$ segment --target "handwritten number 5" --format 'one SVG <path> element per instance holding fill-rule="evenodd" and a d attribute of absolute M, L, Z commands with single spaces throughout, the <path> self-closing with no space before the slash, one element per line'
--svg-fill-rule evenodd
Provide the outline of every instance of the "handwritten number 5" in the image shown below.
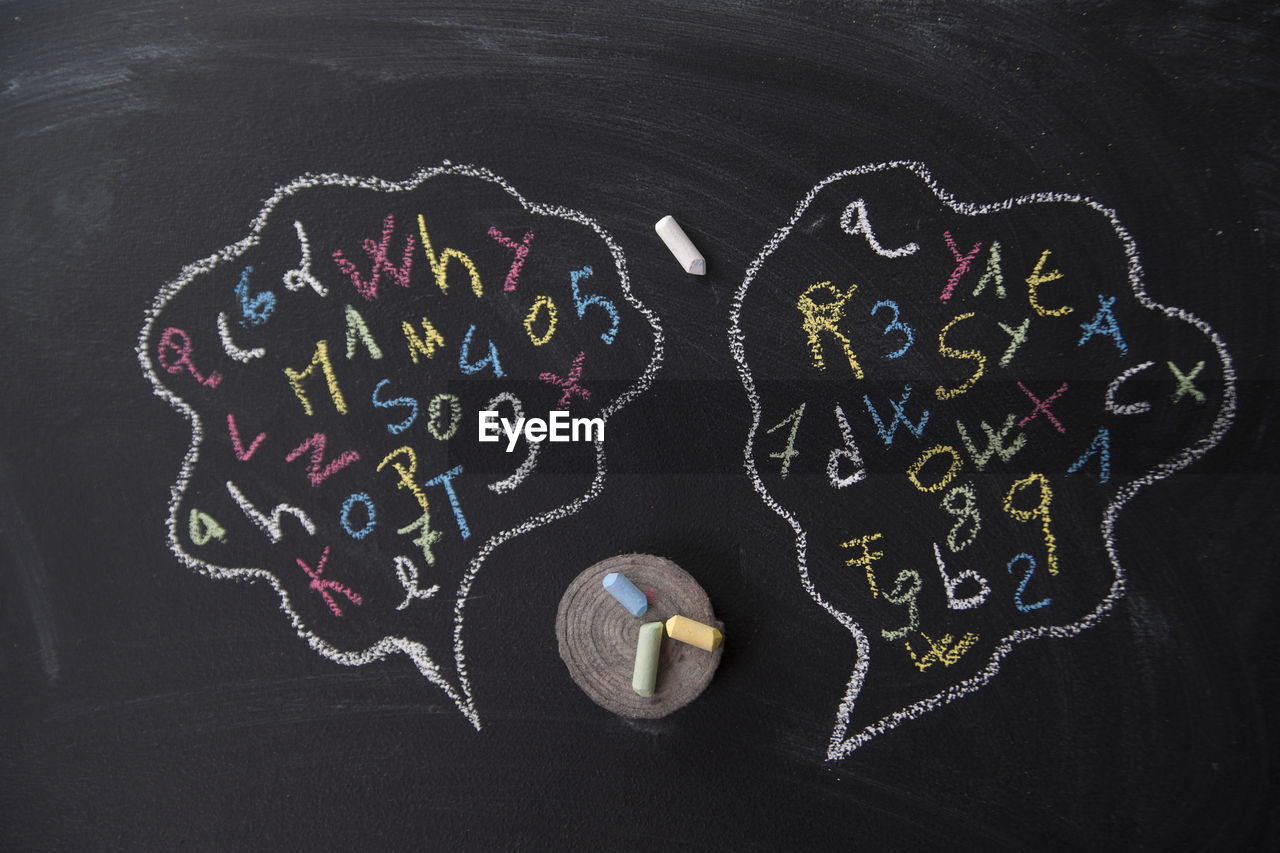
<path fill-rule="evenodd" d="M 611 326 L 608 331 L 601 333 L 601 339 L 607 344 L 612 344 L 616 336 L 620 322 L 618 310 L 612 301 L 604 297 L 597 295 L 583 296 L 579 287 L 579 280 L 592 276 L 593 272 L 591 266 L 584 266 L 581 270 L 570 271 L 572 295 L 579 319 L 584 316 L 586 309 L 593 305 L 597 305 L 604 309 L 611 317 Z"/>

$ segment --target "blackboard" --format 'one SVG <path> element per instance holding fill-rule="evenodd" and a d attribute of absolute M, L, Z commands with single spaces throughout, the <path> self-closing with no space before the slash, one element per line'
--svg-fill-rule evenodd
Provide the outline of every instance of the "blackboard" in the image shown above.
<path fill-rule="evenodd" d="M 4 220 L 0 624 L 0 844 L 7 849 L 709 849 L 1130 848 L 1269 849 L 1277 844 L 1274 500 L 1278 210 L 1275 12 L 1232 4 L 1011 3 L 527 4 L 9 2 L 1 8 Z M 599 560 L 631 552 L 667 557 L 697 579 L 725 627 L 722 662 L 702 696 L 661 720 L 624 719 L 599 707 L 575 685 L 556 649 L 556 608 L 571 579 Z M 581 418 L 580 441 L 479 441 L 479 412 L 512 418 Z M 670 213 L 706 258 L 705 276 L 685 274 L 653 230 Z"/>

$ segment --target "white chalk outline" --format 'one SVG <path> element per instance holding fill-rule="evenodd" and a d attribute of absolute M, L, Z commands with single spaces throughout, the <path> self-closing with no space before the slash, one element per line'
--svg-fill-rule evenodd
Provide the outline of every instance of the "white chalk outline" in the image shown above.
<path fill-rule="evenodd" d="M 825 759 L 842 759 L 874 737 L 981 688 L 998 673 L 1002 659 L 1019 643 L 1045 636 L 1061 638 L 1073 637 L 1098 622 L 1125 594 L 1126 576 L 1117 555 L 1112 531 L 1120 509 L 1143 487 L 1169 476 L 1192 463 L 1218 444 L 1234 419 L 1236 407 L 1236 376 L 1232 360 L 1220 336 L 1205 322 L 1186 311 L 1157 303 L 1146 292 L 1136 244 L 1113 210 L 1085 196 L 1061 193 L 1036 193 L 989 204 L 959 202 L 938 184 L 923 162 L 914 161 L 890 161 L 837 172 L 822 180 L 803 198 L 788 223 L 779 229 L 748 268 L 742 284 L 735 294 L 730 315 L 729 346 L 753 412 L 744 452 L 744 465 L 753 485 L 767 506 L 788 522 L 795 534 L 798 569 L 802 585 L 814 601 L 851 632 L 855 642 L 857 659 L 838 709 Z M 1020 205 L 1063 202 L 1085 205 L 1106 217 L 1123 243 L 1128 262 L 1128 278 L 1135 297 L 1145 307 L 1194 326 L 1209 338 L 1221 359 L 1224 380 L 1223 403 L 1207 435 L 1118 489 L 1103 515 L 1100 531 L 1116 577 L 1109 591 L 1095 609 L 1073 624 L 1017 630 L 998 642 L 982 672 L 882 718 L 846 738 L 851 712 L 864 682 L 869 663 L 869 641 L 855 620 L 826 601 L 812 584 L 806 563 L 806 532 L 798 521 L 768 493 L 756 468 L 752 447 L 761 419 L 761 405 L 745 355 L 745 339 L 740 322 L 744 297 L 765 260 L 781 245 L 821 190 L 837 181 L 892 169 L 904 169 L 916 175 L 943 204 L 960 214 L 970 216 L 1008 210 Z"/>
<path fill-rule="evenodd" d="M 151 359 L 153 327 L 162 311 L 188 284 L 260 243 L 262 231 L 272 211 L 284 200 L 308 189 L 334 186 L 391 193 L 412 191 L 431 178 L 443 175 L 461 175 L 487 181 L 502 188 L 532 214 L 566 219 L 592 229 L 607 245 L 615 264 L 623 294 L 629 305 L 648 320 L 654 336 L 652 357 L 637 381 L 599 413 L 605 421 L 649 387 L 663 359 L 663 331 L 658 317 L 635 297 L 630 286 L 624 254 L 608 232 L 592 218 L 568 208 L 529 202 L 503 178 L 482 167 L 444 161 L 441 166 L 420 169 L 404 182 L 331 173 L 306 174 L 276 189 L 250 224 L 250 235 L 203 259 L 184 266 L 179 277 L 163 286 L 148 310 L 135 350 L 144 374 L 151 383 L 155 394 L 183 414 L 191 423 L 192 439 L 170 493 L 167 528 L 170 551 L 187 567 L 213 578 L 268 582 L 279 596 L 281 609 L 298 635 L 321 655 L 342 665 L 360 666 L 402 651 L 429 681 L 442 689 L 477 730 L 482 728 L 467 671 L 462 632 L 466 599 L 485 559 L 502 543 L 549 523 L 572 515 L 601 494 L 605 483 L 606 461 L 603 436 L 596 441 L 596 473 L 587 491 L 573 501 L 525 520 L 519 525 L 491 536 L 472 558 L 460 582 L 454 606 L 454 657 L 459 685 L 451 684 L 423 644 L 405 637 L 387 636 L 363 650 L 351 652 L 336 648 L 308 629 L 278 578 L 264 568 L 216 566 L 186 553 L 179 544 L 177 510 L 195 470 L 205 433 L 203 424 L 195 409 L 163 385 Z"/>

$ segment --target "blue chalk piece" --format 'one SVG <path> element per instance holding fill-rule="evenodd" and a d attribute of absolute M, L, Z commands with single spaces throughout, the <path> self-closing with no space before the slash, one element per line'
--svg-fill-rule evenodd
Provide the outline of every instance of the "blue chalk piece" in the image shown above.
<path fill-rule="evenodd" d="M 644 615 L 647 610 L 648 602 L 645 594 L 623 575 L 617 572 L 606 575 L 602 582 L 603 587 L 607 591 L 634 616 L 639 617 Z"/>

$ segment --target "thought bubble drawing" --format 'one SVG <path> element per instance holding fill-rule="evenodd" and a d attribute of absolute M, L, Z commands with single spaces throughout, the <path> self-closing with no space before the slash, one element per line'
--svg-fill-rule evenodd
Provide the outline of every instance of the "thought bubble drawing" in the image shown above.
<path fill-rule="evenodd" d="M 624 254 L 602 227 L 580 212 L 529 202 L 504 180 L 482 168 L 445 163 L 400 182 L 340 175 L 306 175 L 276 190 L 253 221 L 247 237 L 185 268 L 154 300 L 136 346 L 140 364 L 156 393 L 190 420 L 191 442 L 171 488 L 167 527 L 169 547 L 182 563 L 212 578 L 250 581 L 273 588 L 293 629 L 318 653 L 341 664 L 360 665 L 402 652 L 479 730 L 481 722 L 466 664 L 464 618 L 469 595 L 489 554 L 516 536 L 576 512 L 604 490 L 605 430 L 611 416 L 649 386 L 662 358 L 662 332 L 658 320 L 630 291 Z M 543 569 L 531 564 L 517 582 L 534 583 Z M 440 649 L 452 649 L 453 667 L 443 664 Z"/>
<path fill-rule="evenodd" d="M 850 632 L 852 668 L 836 712 L 827 759 L 842 759 L 870 739 L 984 686 L 1016 645 L 1036 638 L 1071 638 L 1103 618 L 1125 594 L 1123 507 L 1145 487 L 1184 468 L 1219 442 L 1235 415 L 1235 375 L 1225 344 L 1205 322 L 1148 296 L 1136 245 L 1115 212 L 1082 196 L 1042 193 L 991 204 L 957 202 L 920 163 L 894 162 L 835 173 L 813 188 L 750 266 L 734 301 L 729 342 L 754 414 L 746 442 L 746 467 L 759 495 L 794 531 L 799 579 L 815 603 Z"/>

